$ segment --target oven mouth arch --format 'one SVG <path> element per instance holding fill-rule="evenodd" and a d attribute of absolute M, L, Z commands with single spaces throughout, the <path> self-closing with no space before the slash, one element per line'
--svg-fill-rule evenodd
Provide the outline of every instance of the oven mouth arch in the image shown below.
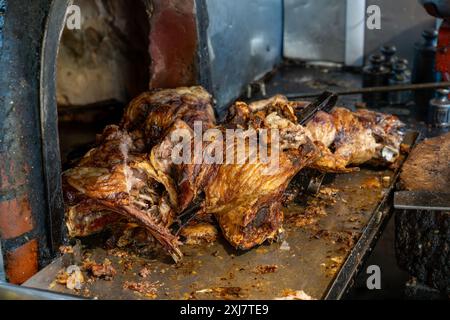
<path fill-rule="evenodd" d="M 48 233 L 51 251 L 55 254 L 59 247 L 63 242 L 65 236 L 64 227 L 64 206 L 63 199 L 61 174 L 62 176 L 60 153 L 58 127 L 58 111 L 56 97 L 56 73 L 59 45 L 66 22 L 67 9 L 73 4 L 73 0 L 64 0 L 60 1 L 52 1 L 45 26 L 42 42 L 41 63 L 39 86 L 40 112 L 40 122 L 43 165 L 43 171 L 47 204 L 48 208 L 48 219 L 47 224 L 50 229 Z"/>
<path fill-rule="evenodd" d="M 60 91 L 58 78 L 61 67 L 58 60 L 64 49 L 66 26 L 67 20 L 70 16 L 70 7 L 75 4 L 83 5 L 73 0 L 55 0 L 50 3 L 44 27 L 41 49 L 41 65 L 39 79 L 39 99 L 40 106 L 39 110 L 42 152 L 42 170 L 44 178 L 46 199 L 48 210 L 47 221 L 50 246 L 53 252 L 57 252 L 60 245 L 68 239 L 65 225 L 63 193 L 62 188 L 63 159 L 61 157 L 61 151 L 65 152 L 60 138 L 64 139 L 60 130 L 58 121 L 60 112 L 58 95 Z M 138 0 L 143 9 L 145 9 L 149 23 L 152 10 L 152 0 Z M 141 84 L 147 88 L 149 79 L 144 79 Z M 85 16 L 81 20 L 89 26 L 89 22 L 84 20 Z M 86 32 L 84 27 L 80 30 L 75 32 Z M 108 13 L 116 16 L 116 11 Z"/>

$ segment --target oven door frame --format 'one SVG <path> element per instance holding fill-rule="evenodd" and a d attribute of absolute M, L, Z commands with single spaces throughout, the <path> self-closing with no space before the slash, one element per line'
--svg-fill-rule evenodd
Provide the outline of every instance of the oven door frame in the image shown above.
<path fill-rule="evenodd" d="M 21 282 L 25 276 L 29 276 L 52 261 L 57 254 L 58 249 L 64 238 L 64 213 L 61 183 L 61 163 L 59 153 L 59 145 L 56 97 L 56 65 L 59 41 L 64 28 L 67 9 L 72 0 L 24 0 L 2 2 L 2 14 L 4 23 L 0 28 L 1 51 L 0 60 L 0 101 L 3 105 L 0 109 L 0 202 L 4 215 L 10 218 L 2 220 L 0 237 L 6 276 L 9 281 L 8 266 L 10 257 L 25 268 L 17 274 L 16 282 Z M 8 211 L 15 210 L 10 217 Z"/>
<path fill-rule="evenodd" d="M 42 146 L 43 170 L 48 211 L 49 242 L 51 247 L 52 252 L 57 252 L 65 237 L 64 222 L 64 207 L 62 187 L 62 174 L 59 143 L 58 124 L 58 113 L 56 97 L 56 79 L 57 59 L 61 37 L 66 24 L 66 15 L 68 7 L 73 4 L 73 0 L 52 1 L 46 24 L 42 44 L 40 82 L 40 117 Z"/>

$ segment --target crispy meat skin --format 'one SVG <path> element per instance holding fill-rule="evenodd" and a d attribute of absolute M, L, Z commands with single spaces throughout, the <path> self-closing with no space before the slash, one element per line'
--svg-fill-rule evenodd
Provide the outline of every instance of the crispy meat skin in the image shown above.
<path fill-rule="evenodd" d="M 181 254 L 177 247 L 178 243 L 177 238 L 171 234 L 167 228 L 173 221 L 173 211 L 169 204 L 169 190 L 174 186 L 168 186 L 163 192 L 159 192 L 166 182 L 160 176 L 149 158 L 144 155 L 132 155 L 127 143 L 131 140 L 128 135 L 116 127 L 111 133 L 107 127 L 108 134 L 99 147 L 90 151 L 80 162 L 78 166 L 65 172 L 63 177 L 65 189 L 67 225 L 71 236 L 84 236 L 102 229 L 102 223 L 114 222 L 114 215 L 137 221 L 146 227 L 151 233 L 168 251 L 176 260 Z M 115 139 L 108 139 L 112 134 Z"/>
<path fill-rule="evenodd" d="M 342 172 L 349 171 L 348 165 L 383 159 L 382 150 L 386 145 L 395 150 L 400 144 L 397 134 L 398 120 L 394 117 L 364 111 L 353 113 L 346 109 L 336 108 L 331 114 L 319 113 L 306 129 L 297 123 L 296 112 L 306 106 L 307 102 L 289 102 L 283 95 L 249 104 L 238 102 L 232 106 L 226 122 L 220 125 L 216 124 L 210 95 L 200 87 L 161 90 L 145 93 L 133 100 L 127 108 L 120 126 L 108 126 L 98 140 L 97 147 L 88 152 L 75 167 L 64 173 L 63 179 L 65 194 L 67 223 L 71 236 L 84 236 L 100 231 L 107 225 L 124 219 L 134 221 L 145 227 L 151 234 L 172 256 L 177 262 L 181 257 L 178 238 L 169 228 L 185 210 L 200 202 L 197 217 L 214 216 L 227 240 L 236 248 L 249 249 L 268 240 L 274 240 L 282 230 L 283 216 L 281 209 L 284 192 L 292 179 L 303 167 L 312 167 L 323 171 Z M 211 164 L 194 162 L 178 164 L 172 162 L 172 156 L 177 143 L 172 140 L 172 133 L 184 132 L 193 151 L 199 142 L 194 138 L 193 129 L 196 121 L 201 121 L 203 130 L 213 128 L 224 134 L 226 129 L 240 129 L 243 134 L 267 130 L 265 141 L 269 150 L 280 152 L 277 163 L 264 161 L 259 157 L 251 158 L 258 150 L 254 146 L 246 145 L 244 162 L 240 164 Z M 202 142 L 200 149 L 203 156 L 211 152 L 214 141 Z M 237 155 L 237 140 L 222 149 L 224 160 L 228 154 L 226 147 L 233 148 L 231 154 Z M 271 149 L 276 144 L 271 135 L 272 131 L 279 133 L 279 148 Z M 195 230 L 195 237 L 202 233 Z"/>
<path fill-rule="evenodd" d="M 209 223 L 202 222 L 198 222 L 193 224 L 188 225 L 181 230 L 181 235 L 186 239 L 185 243 L 191 245 L 201 244 L 201 243 L 205 242 L 209 243 L 215 241 L 218 235 L 218 232 L 215 226 Z"/>
<path fill-rule="evenodd" d="M 98 140 L 98 146 L 86 154 L 77 166 L 64 174 L 64 182 L 66 187 L 67 221 L 72 236 L 83 236 L 101 229 L 101 221 L 114 221 L 115 214 L 138 222 L 145 226 L 160 243 L 177 259 L 179 255 L 177 239 L 168 228 L 177 216 L 192 204 L 201 192 L 205 195 L 201 212 L 205 215 L 214 214 L 225 236 L 234 247 L 248 249 L 269 239 L 273 239 L 282 228 L 283 215 L 280 209 L 283 192 L 292 177 L 317 154 L 311 140 L 307 137 L 305 129 L 295 123 L 296 118 L 291 107 L 281 103 L 257 110 L 254 116 L 238 125 L 231 123 L 215 127 L 222 132 L 227 128 L 241 128 L 244 132 L 261 129 L 280 129 L 281 154 L 278 165 L 274 167 L 258 158 L 256 163 L 248 163 L 250 153 L 257 150 L 247 150 L 245 164 L 172 164 L 171 157 L 174 146 L 170 133 L 181 128 L 190 134 L 193 148 L 195 143 L 192 130 L 195 121 L 202 121 L 204 130 L 216 126 L 209 95 L 201 88 L 181 88 L 143 94 L 131 102 L 125 113 L 121 127 L 109 126 Z M 206 153 L 209 145 L 205 143 L 201 152 Z M 242 105 L 252 113 L 251 106 Z M 236 147 L 236 140 L 231 146 Z"/>
<path fill-rule="evenodd" d="M 282 229 L 283 215 L 281 210 L 283 193 L 291 180 L 315 155 L 314 145 L 310 142 L 298 150 L 287 153 L 281 152 L 279 165 L 274 171 L 267 175 L 265 171 L 271 165 L 262 163 L 238 165 L 234 164 L 220 166 L 219 170 L 214 180 L 206 189 L 206 212 L 214 214 L 221 228 L 226 239 L 235 247 L 241 249 L 249 249 L 268 240 L 273 240 Z"/>
<path fill-rule="evenodd" d="M 360 110 L 353 112 L 347 109 L 336 107 L 330 114 L 326 114 L 319 112 L 315 118 L 307 125 L 313 139 L 323 154 L 311 167 L 324 172 L 348 172 L 357 169 L 348 167 L 352 165 L 360 165 L 366 163 L 377 165 L 386 165 L 393 164 L 400 154 L 400 146 L 403 136 L 400 129 L 404 126 L 395 116 L 379 113 L 367 110 Z"/>
<path fill-rule="evenodd" d="M 137 222 L 144 226 L 177 261 L 182 257 L 178 248 L 179 242 L 177 237 L 171 233 L 169 226 L 173 223 L 178 207 L 178 191 L 174 177 L 175 170 L 170 160 L 174 145 L 171 141 L 170 134 L 173 130 L 182 129 L 190 130 L 195 121 L 201 121 L 206 128 L 215 126 L 215 118 L 211 103 L 211 96 L 200 87 L 159 90 L 152 93 L 145 93 L 131 102 L 125 113 L 121 126 L 108 126 L 98 140 L 98 146 L 87 153 L 81 160 L 76 167 L 65 172 L 63 178 L 66 202 L 67 225 L 72 236 L 83 236 L 99 231 L 105 227 L 105 223 L 113 222 L 117 215 Z"/>
<path fill-rule="evenodd" d="M 312 162 L 318 155 L 317 150 L 303 127 L 295 123 L 296 117 L 290 105 L 285 104 L 285 100 L 279 97 L 270 100 L 248 105 L 242 102 L 238 102 L 232 107 L 228 120 L 227 127 L 254 130 L 266 129 L 270 132 L 278 129 L 280 139 L 278 165 L 272 166 L 270 162 L 258 161 L 251 163 L 248 158 L 254 150 L 248 150 L 245 164 L 225 164 L 220 166 L 216 175 L 206 189 L 206 201 L 205 208 L 206 212 L 214 214 L 221 228 L 223 234 L 230 244 L 239 249 L 249 249 L 266 241 L 275 239 L 282 230 L 283 214 L 281 210 L 284 192 L 293 177 L 304 167 Z M 271 149 L 271 141 L 267 141 L 268 149 Z"/>
<path fill-rule="evenodd" d="M 122 120 L 121 127 L 125 130 L 131 133 L 132 136 L 141 147 L 141 151 L 145 151 L 154 146 L 161 139 L 166 136 L 167 130 L 171 128 L 175 121 L 180 120 L 184 121 L 191 129 L 196 121 L 201 122 L 204 130 L 215 126 L 216 122 L 213 108 L 211 95 L 201 87 L 183 87 L 175 89 L 158 90 L 141 94 L 130 103 L 126 110 Z"/>
<path fill-rule="evenodd" d="M 388 165 L 393 164 L 400 154 L 400 147 L 403 137 L 401 129 L 404 125 L 396 116 L 376 112 L 368 110 L 360 110 L 353 112 L 343 107 L 335 107 L 330 114 L 319 112 L 306 126 L 309 136 L 321 152 L 321 156 L 309 167 L 325 172 L 350 172 L 358 169 L 350 166 L 367 163 L 375 165 Z M 290 121 L 295 123 L 297 119 L 295 115 L 309 104 L 304 101 L 289 101 L 285 96 L 277 95 L 271 98 L 254 102 L 247 106 L 244 102 L 237 102 L 231 108 L 227 120 L 228 124 L 239 126 L 249 124 L 254 127 L 259 127 L 271 117 L 271 111 L 277 110 L 284 122 Z M 282 128 L 284 123 L 280 122 Z"/>

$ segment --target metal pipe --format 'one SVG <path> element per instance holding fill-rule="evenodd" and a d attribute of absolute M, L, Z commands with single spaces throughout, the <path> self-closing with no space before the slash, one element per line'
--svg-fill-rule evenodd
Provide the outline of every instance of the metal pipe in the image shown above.
<path fill-rule="evenodd" d="M 430 89 L 449 88 L 450 86 L 450 82 L 440 82 L 436 83 L 428 83 L 405 85 L 401 85 L 385 86 L 375 87 L 359 88 L 355 89 L 338 91 L 334 92 L 336 94 L 340 96 L 345 95 L 349 95 L 371 93 L 391 92 L 398 91 L 413 91 Z M 320 96 L 322 92 L 318 93 L 292 93 L 286 94 L 287 98 L 291 99 L 312 98 Z"/>
<path fill-rule="evenodd" d="M 0 300 L 86 300 L 79 297 L 75 296 L 68 295 L 42 290 L 24 287 L 9 284 L 0 282 Z"/>

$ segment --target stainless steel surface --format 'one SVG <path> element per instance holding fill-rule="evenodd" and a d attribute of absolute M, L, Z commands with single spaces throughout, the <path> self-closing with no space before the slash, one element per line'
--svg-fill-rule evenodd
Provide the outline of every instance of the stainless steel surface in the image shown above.
<path fill-rule="evenodd" d="M 209 26 L 207 32 L 207 38 L 211 68 L 211 79 L 213 92 L 220 112 L 225 106 L 238 96 L 247 85 L 272 70 L 275 65 L 281 61 L 282 35 L 282 1 L 262 0 L 243 1 L 239 0 L 207 0 L 206 4 L 209 17 Z"/>
<path fill-rule="evenodd" d="M 80 297 L 63 294 L 50 292 L 51 291 L 35 289 L 12 285 L 0 282 L 0 300 L 80 300 Z"/>
<path fill-rule="evenodd" d="M 85 242 L 84 251 L 91 254 L 90 260 L 102 262 L 106 257 L 111 260 L 118 273 L 112 281 L 96 280 L 86 285 L 80 294 L 101 299 L 144 299 L 146 297 L 124 288 L 125 281 L 159 283 L 157 299 L 272 299 L 284 296 L 300 289 L 315 299 L 336 299 L 342 296 L 368 252 L 388 215 L 391 191 L 398 171 L 363 168 L 358 172 L 334 176 L 323 183 L 321 191 L 315 196 L 303 196 L 299 199 L 303 204 L 293 204 L 284 210 L 286 235 L 283 242 L 263 245 L 245 252 L 236 251 L 221 238 L 213 244 L 182 247 L 185 258 L 181 263 L 175 264 L 165 255 L 157 251 L 149 255 L 136 255 L 129 252 L 124 256 L 101 248 L 93 243 Z M 61 285 L 55 283 L 55 278 L 59 271 L 66 267 L 62 259 L 58 259 L 27 282 L 25 286 L 66 293 L 73 293 Z M 386 176 L 391 177 L 391 186 L 384 189 L 380 180 Z M 150 270 L 150 275 L 144 279 L 138 275 L 144 266 Z M 260 271 L 274 266 L 274 270 L 266 273 Z M 373 184 L 375 180 L 380 182 L 378 186 Z"/>
<path fill-rule="evenodd" d="M 346 1 L 338 0 L 284 0 L 285 11 L 284 26 L 284 56 L 287 58 L 305 60 L 322 61 L 320 60 L 342 63 L 345 61 L 346 46 Z"/>
<path fill-rule="evenodd" d="M 360 88 L 362 83 L 360 73 L 352 72 L 344 72 L 341 68 L 293 65 L 285 64 L 279 68 L 266 84 L 267 95 L 272 96 L 278 94 L 294 93 L 301 94 L 313 94 L 315 98 L 325 91 L 338 92 L 353 89 Z M 347 96 L 340 96 L 338 103 L 343 106 L 346 106 L 350 108 L 354 107 L 355 103 L 361 100 L 361 97 L 357 95 Z M 252 101 L 258 100 L 263 98 L 258 92 L 252 97 Z"/>
<path fill-rule="evenodd" d="M 450 193 L 440 193 L 424 191 L 397 191 L 394 196 L 394 207 L 397 209 L 419 210 L 436 211 L 450 211 Z"/>

